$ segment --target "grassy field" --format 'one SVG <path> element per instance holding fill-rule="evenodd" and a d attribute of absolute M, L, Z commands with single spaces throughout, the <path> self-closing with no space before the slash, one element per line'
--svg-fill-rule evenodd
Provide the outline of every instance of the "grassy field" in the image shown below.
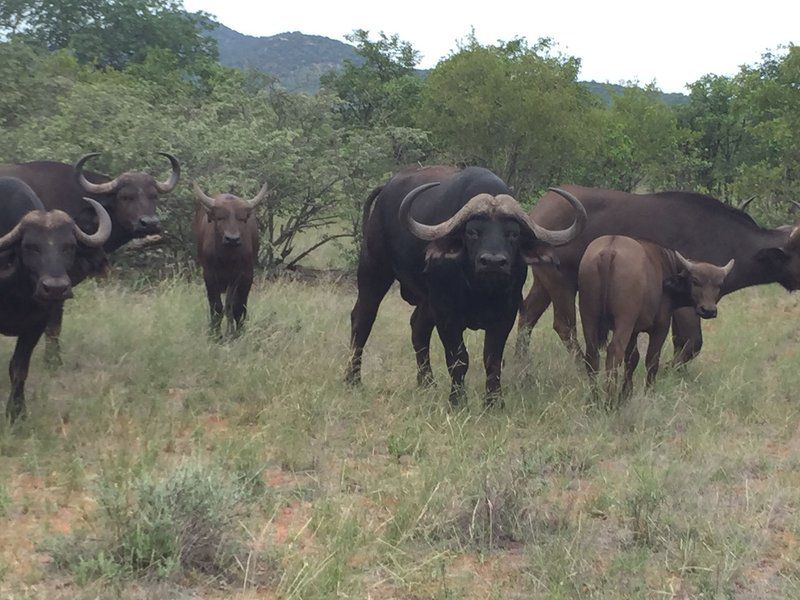
<path fill-rule="evenodd" d="M 0 424 L 0 598 L 441 598 L 800 598 L 800 469 L 798 299 L 773 288 L 751 289 L 723 300 L 718 319 L 707 324 L 704 353 L 683 372 L 664 370 L 654 389 L 644 394 L 640 373 L 632 401 L 612 414 L 591 406 L 588 385 L 551 330 L 549 313 L 534 333 L 533 362 L 523 365 L 510 354 L 505 365 L 506 408 L 482 411 L 481 335 L 470 333 L 469 405 L 457 413 L 446 406 L 448 384 L 438 339 L 432 349 L 437 386 L 417 391 L 408 324 L 410 312 L 394 289 L 383 305 L 365 355 L 363 389 L 352 390 L 342 383 L 354 289 L 349 283 L 262 282 L 251 296 L 249 329 L 241 338 L 220 345 L 206 338 L 206 301 L 200 284 L 174 280 L 136 291 L 113 282 L 81 284 L 64 320 L 64 368 L 48 375 L 37 348 L 28 385 L 28 419 L 14 427 Z M 0 359 L 6 365 L 14 344 L 4 339 Z"/>

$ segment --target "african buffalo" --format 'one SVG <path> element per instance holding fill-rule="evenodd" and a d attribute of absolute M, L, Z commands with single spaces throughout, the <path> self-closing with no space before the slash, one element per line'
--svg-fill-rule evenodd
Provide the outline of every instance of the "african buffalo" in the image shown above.
<path fill-rule="evenodd" d="M 418 368 L 418 383 L 423 385 L 432 381 L 429 353 L 430 337 L 435 326 L 444 346 L 448 370 L 451 376 L 450 402 L 455 405 L 463 401 L 463 384 L 468 365 L 468 355 L 462 338 L 465 328 L 485 330 L 484 363 L 486 370 L 486 401 L 488 405 L 500 396 L 501 363 L 506 339 L 513 325 L 526 275 L 526 263 L 535 262 L 541 249 L 570 242 L 584 227 L 586 215 L 580 203 L 569 193 L 560 191 L 574 209 L 576 221 L 559 232 L 545 229 L 530 218 L 511 195 L 508 186 L 492 172 L 476 167 L 461 169 L 449 166 L 415 167 L 398 172 L 383 186 L 373 191 L 364 208 L 362 225 L 363 239 L 357 272 L 358 296 L 351 314 L 351 357 L 345 379 L 351 383 L 360 383 L 362 353 L 382 300 L 394 280 L 399 280 L 401 296 L 415 308 L 411 317 L 412 340 Z"/>
<path fill-rule="evenodd" d="M 258 226 L 253 210 L 268 195 L 266 183 L 254 198 L 248 201 L 229 194 L 219 194 L 213 197 L 207 195 L 193 182 L 194 193 L 200 204 L 193 219 L 193 228 L 197 249 L 197 258 L 202 268 L 210 308 L 212 332 L 218 335 L 223 314 L 222 293 L 226 293 L 224 309 L 229 334 L 234 332 L 242 326 L 246 316 L 248 295 L 253 281 L 254 267 L 258 253 Z"/>
<path fill-rule="evenodd" d="M 777 282 L 788 290 L 800 289 L 800 229 L 796 227 L 762 228 L 746 213 L 705 195 L 685 192 L 664 192 L 652 194 L 632 194 L 618 191 L 572 186 L 564 186 L 583 203 L 589 216 L 586 227 L 572 242 L 549 251 L 551 262 L 532 266 L 534 284 L 520 308 L 518 351 L 524 352 L 527 348 L 531 330 L 552 301 L 554 313 L 554 329 L 571 350 L 578 354 L 580 350 L 576 336 L 575 298 L 577 291 L 578 265 L 588 244 L 602 235 L 622 235 L 649 240 L 701 261 L 719 265 L 734 257 L 736 266 L 721 288 L 722 296 L 748 286 Z M 700 351 L 702 338 L 698 316 L 688 309 L 678 309 L 673 316 L 673 339 L 678 363 L 688 360 Z M 571 209 L 558 195 L 547 192 L 529 213 L 533 219 L 547 227 L 561 227 L 571 219 Z"/>
<path fill-rule="evenodd" d="M 649 242 L 617 235 L 599 237 L 589 244 L 580 262 L 578 276 L 579 306 L 586 347 L 585 359 L 589 375 L 593 379 L 599 368 L 599 347 L 605 343 L 609 330 L 613 330 L 613 336 L 607 348 L 606 367 L 609 386 L 608 400 L 613 401 L 617 389 L 616 380 L 617 372 L 624 359 L 625 369 L 622 397 L 628 397 L 632 388 L 632 377 L 639 360 L 636 335 L 641 332 L 648 332 L 649 340 L 645 362 L 647 371 L 646 385 L 651 386 L 657 374 L 661 349 L 668 334 L 672 312 L 679 307 L 690 307 L 700 318 L 716 318 L 720 288 L 736 262 L 732 259 L 723 267 L 687 260 L 679 253 Z"/>
<path fill-rule="evenodd" d="M 78 250 L 81 246 L 100 247 L 107 241 L 112 229 L 110 217 L 98 202 L 86 198 L 97 214 L 97 231 L 92 235 L 84 233 L 67 213 L 59 210 L 47 211 L 31 188 L 16 178 L 0 176 L 0 252 L 3 256 L 2 281 L 0 288 L 0 334 L 18 337 L 9 368 L 11 387 L 6 413 L 12 421 L 25 413 L 24 386 L 28 371 L 31 355 L 49 320 L 53 311 L 60 308 L 64 300 L 71 297 L 72 282 L 68 273 L 73 266 Z"/>
<path fill-rule="evenodd" d="M 0 176 L 11 176 L 23 180 L 32 188 L 47 210 L 61 210 L 71 216 L 82 230 L 91 231 L 97 226 L 97 216 L 83 199 L 85 195 L 100 203 L 110 216 L 112 224 L 111 235 L 101 248 L 79 247 L 77 259 L 70 270 L 71 284 L 76 285 L 88 276 L 102 272 L 108 264 L 107 255 L 133 239 L 160 232 L 160 222 L 156 212 L 157 196 L 173 191 L 179 180 L 180 168 L 178 160 L 170 154 L 161 152 L 170 162 L 173 171 L 166 181 L 160 182 L 147 173 L 128 171 L 114 178 L 99 173 L 83 171 L 85 163 L 99 153 L 88 154 L 79 159 L 75 165 L 49 161 L 40 161 L 0 166 Z M 55 308 L 47 328 L 45 360 L 51 365 L 61 363 L 58 340 L 64 308 Z"/>

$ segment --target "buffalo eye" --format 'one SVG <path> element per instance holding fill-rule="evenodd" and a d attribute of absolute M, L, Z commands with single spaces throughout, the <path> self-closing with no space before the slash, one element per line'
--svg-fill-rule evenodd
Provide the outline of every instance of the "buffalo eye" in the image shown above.
<path fill-rule="evenodd" d="M 693 277 L 691 280 L 692 285 L 699 286 L 701 285 L 701 282 L 699 280 L 699 279 Z"/>
<path fill-rule="evenodd" d="M 40 254 L 41 250 L 40 246 L 35 244 L 24 244 L 23 247 L 23 251 L 27 253 Z"/>
<path fill-rule="evenodd" d="M 515 240 L 519 238 L 519 232 L 515 231 L 507 231 L 505 235 L 507 239 Z"/>
<path fill-rule="evenodd" d="M 475 229 L 467 229 L 466 234 L 468 238 L 472 239 L 476 239 L 481 236 L 480 235 L 479 231 Z"/>

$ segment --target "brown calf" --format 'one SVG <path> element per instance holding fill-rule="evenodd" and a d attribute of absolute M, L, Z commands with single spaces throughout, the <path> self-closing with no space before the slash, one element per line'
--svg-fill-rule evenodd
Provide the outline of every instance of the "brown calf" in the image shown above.
<path fill-rule="evenodd" d="M 649 341 L 645 363 L 647 370 L 646 385 L 652 385 L 657 372 L 661 350 L 669 330 L 672 311 L 680 307 L 693 307 L 700 318 L 714 318 L 717 314 L 716 304 L 720 296 L 720 288 L 735 264 L 733 258 L 723 267 L 686 260 L 679 253 L 651 243 L 623 236 L 602 236 L 590 243 L 580 262 L 578 275 L 579 305 L 586 346 L 585 360 L 590 377 L 594 379 L 599 367 L 599 348 L 604 343 L 610 330 L 614 332 L 607 349 L 606 370 L 608 377 L 608 399 L 611 403 L 617 394 L 617 372 L 624 359 L 626 369 L 621 398 L 626 398 L 632 390 L 632 375 L 638 363 L 637 333 L 648 332 Z"/>
<path fill-rule="evenodd" d="M 218 194 L 212 198 L 207 195 L 193 182 L 195 195 L 200 204 L 193 219 L 193 231 L 197 246 L 197 258 L 202 268 L 210 308 L 212 333 L 219 335 L 223 312 L 222 294 L 226 293 L 224 311 L 227 321 L 227 333 L 232 334 L 242 326 L 245 318 L 247 301 L 253 278 L 254 268 L 258 252 L 258 226 L 253 211 L 256 205 L 268 195 L 266 183 L 252 200 L 247 201 L 230 194 Z"/>

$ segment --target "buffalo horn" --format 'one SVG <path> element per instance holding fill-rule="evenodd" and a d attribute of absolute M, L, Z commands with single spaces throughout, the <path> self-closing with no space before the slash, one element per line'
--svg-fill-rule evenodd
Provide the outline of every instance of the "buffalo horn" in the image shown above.
<path fill-rule="evenodd" d="M 586 224 L 587 216 L 586 210 L 580 201 L 571 193 L 559 188 L 551 187 L 549 190 L 559 194 L 569 202 L 576 213 L 575 219 L 573 223 L 569 228 L 562 230 L 550 230 L 538 225 L 517 203 L 520 213 L 520 218 L 530 229 L 537 239 L 555 246 L 563 245 L 568 243 L 580 234 Z"/>
<path fill-rule="evenodd" d="M 164 152 L 159 152 L 157 153 L 167 158 L 171 162 L 172 171 L 168 180 L 164 182 L 160 182 L 156 181 L 156 187 L 159 193 L 163 194 L 172 191 L 179 181 L 181 171 L 179 162 L 176 157 L 171 154 Z"/>
<path fill-rule="evenodd" d="M 733 268 L 735 263 L 735 259 L 731 259 L 724 267 L 722 267 L 724 274 L 725 278 L 729 275 Z"/>
<path fill-rule="evenodd" d="M 251 209 L 256 207 L 262 200 L 268 196 L 268 188 L 267 183 L 264 183 L 259 191 L 255 197 L 249 201 L 247 203 Z"/>
<path fill-rule="evenodd" d="M 677 250 L 674 252 L 678 261 L 682 268 L 686 270 L 690 270 L 692 266 L 692 262 L 684 257 Z"/>
<path fill-rule="evenodd" d="M 20 222 L 9 232 L 0 238 L 0 251 L 1 251 L 13 245 L 17 242 L 20 237 L 22 233 L 22 222 Z"/>
<path fill-rule="evenodd" d="M 739 204 L 738 209 L 744 211 L 746 210 L 748 205 L 756 198 L 756 195 L 752 195 L 752 196 L 745 200 Z"/>
<path fill-rule="evenodd" d="M 83 174 L 83 168 L 85 163 L 90 159 L 101 154 L 97 152 L 93 152 L 85 155 L 78 160 L 74 167 L 78 181 L 85 191 L 96 194 L 110 194 L 117 190 L 118 184 L 118 177 L 108 182 L 97 184 L 89 182 Z"/>
<path fill-rule="evenodd" d="M 800 243 L 800 226 L 795 226 L 791 231 L 788 242 L 787 246 L 790 247 L 797 248 Z M 0 250 L 2 247 L 0 245 Z"/>
<path fill-rule="evenodd" d="M 98 219 L 98 226 L 97 231 L 93 234 L 88 234 L 81 230 L 77 224 L 74 224 L 74 230 L 77 240 L 88 247 L 100 247 L 107 241 L 110 236 L 112 228 L 111 220 L 106 210 L 95 200 L 84 196 L 84 200 L 90 203 L 96 212 Z"/>
<path fill-rule="evenodd" d="M 406 224 L 410 232 L 416 237 L 427 241 L 431 241 L 447 235 L 454 228 L 452 224 L 457 217 L 462 213 L 464 209 L 460 211 L 449 220 L 437 225 L 428 225 L 422 224 L 413 219 L 410 214 L 414 200 L 423 192 L 441 184 L 438 182 L 431 182 L 419 186 L 410 191 L 404 198 L 400 205 L 399 214 L 400 222 Z"/>
<path fill-rule="evenodd" d="M 196 199 L 203 205 L 205 209 L 210 211 L 214 208 L 215 204 L 215 200 L 203 192 L 195 180 L 192 183 Z"/>

